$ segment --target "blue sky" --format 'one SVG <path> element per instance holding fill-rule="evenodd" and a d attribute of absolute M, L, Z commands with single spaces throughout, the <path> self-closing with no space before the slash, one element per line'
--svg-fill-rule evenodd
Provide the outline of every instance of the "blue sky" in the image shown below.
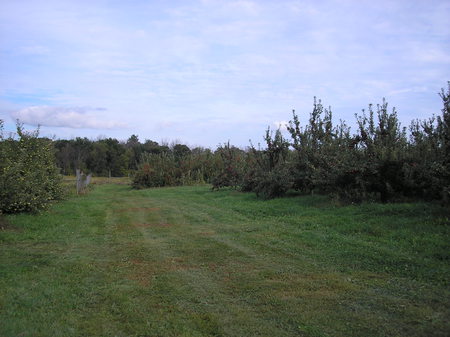
<path fill-rule="evenodd" d="M 0 118 L 5 121 L 7 130 L 14 130 L 14 119 L 19 118 L 31 129 L 36 125 L 41 124 L 41 135 L 62 138 L 107 136 L 125 140 L 132 134 L 137 134 L 141 140 L 169 141 L 178 140 L 187 144 L 214 147 L 229 140 L 233 145 L 244 146 L 261 141 L 265 129 L 290 120 L 292 108 L 306 121 L 315 95 L 326 105 L 331 105 L 336 120 L 343 119 L 354 126 L 354 115 L 371 103 L 380 103 L 383 97 L 396 108 L 403 125 L 407 126 L 412 119 L 429 117 L 440 112 L 441 104 L 438 93 L 450 78 L 450 0 L 332 1 L 257 1 L 235 0 L 171 1 L 41 0 L 1 0 L 0 5 Z"/>

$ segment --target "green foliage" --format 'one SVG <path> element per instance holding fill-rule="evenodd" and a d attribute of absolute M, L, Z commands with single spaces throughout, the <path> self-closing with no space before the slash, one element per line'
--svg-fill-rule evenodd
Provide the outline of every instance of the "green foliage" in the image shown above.
<path fill-rule="evenodd" d="M 132 168 L 134 163 L 133 159 L 135 154 L 130 149 L 127 145 L 120 143 L 117 139 L 109 138 L 100 139 L 96 141 L 92 141 L 86 138 L 77 137 L 75 140 L 58 140 L 54 142 L 56 150 L 56 160 L 57 164 L 61 169 L 63 174 L 69 175 L 74 173 L 76 169 L 80 169 L 86 172 L 89 172 L 99 176 L 114 176 L 118 177 L 126 175 L 128 169 Z"/>
<path fill-rule="evenodd" d="M 369 105 L 368 111 L 356 116 L 357 128 L 356 134 L 351 134 L 350 129 L 344 121 L 333 125 L 331 108 L 325 109 L 320 100 L 314 99 L 313 109 L 305 126 L 300 125 L 300 120 L 295 111 L 287 129 L 291 138 L 290 142 L 284 139 L 279 129 L 274 135 L 267 129 L 264 139 L 266 145 L 264 149 L 251 147 L 247 152 L 237 151 L 229 143 L 217 150 L 219 161 L 216 173 L 212 182 L 215 189 L 228 186 L 240 187 L 242 191 L 253 191 L 259 196 L 268 199 L 284 195 L 290 188 L 307 193 L 327 193 L 352 202 L 360 202 L 365 200 L 385 202 L 415 198 L 422 198 L 428 200 L 442 199 L 447 204 L 450 200 L 450 81 L 448 90 L 440 93 L 443 103 L 442 115 L 423 121 L 414 121 L 410 128 L 410 136 L 408 140 L 407 129 L 401 126 L 395 108 L 389 110 L 385 100 L 374 109 L 374 105 Z"/>
<path fill-rule="evenodd" d="M 188 185 L 200 183 L 205 183 L 211 175 L 211 168 L 212 156 L 210 151 L 205 149 L 197 148 L 191 151 L 186 145 L 176 144 L 172 149 L 158 153 L 152 153 L 144 152 L 141 157 L 138 168 L 133 175 L 133 180 L 132 184 L 134 188 L 143 188 L 169 186 Z"/>
<path fill-rule="evenodd" d="M 160 154 L 152 154 L 146 153 L 142 155 L 141 163 L 133 177 L 132 186 L 137 189 L 142 188 L 170 186 L 177 185 L 177 168 L 174 156 L 172 153 L 164 152 Z"/>
<path fill-rule="evenodd" d="M 397 113 L 394 108 L 390 114 L 388 111 L 388 105 L 384 99 L 382 104 L 377 106 L 377 122 L 374 118 L 374 114 L 371 104 L 369 107 L 369 117 L 363 112 L 363 116 L 357 116 L 359 129 L 359 133 L 356 137 L 358 147 L 353 151 L 358 151 L 361 155 L 353 156 L 363 160 L 356 161 L 358 171 L 354 173 L 364 177 L 362 187 L 364 193 L 373 194 L 383 202 L 388 201 L 398 194 L 402 194 L 404 187 L 404 183 L 402 168 L 407 155 L 407 144 L 406 129 L 401 127 L 397 117 Z"/>
<path fill-rule="evenodd" d="M 336 163 L 337 152 L 342 148 L 342 137 L 347 136 L 344 124 L 340 126 L 344 129 L 334 128 L 332 122 L 332 114 L 331 109 L 325 109 L 320 100 L 314 99 L 314 103 L 313 110 L 310 115 L 309 122 L 304 128 L 300 126 L 300 122 L 298 116 L 293 111 L 293 118 L 289 123 L 288 130 L 291 136 L 292 142 L 292 146 L 295 151 L 295 162 L 293 166 L 294 186 L 295 190 L 308 191 L 312 192 L 313 190 L 325 191 L 331 190 L 333 167 Z"/>
<path fill-rule="evenodd" d="M 240 185 L 245 169 L 245 152 L 237 147 L 231 146 L 228 141 L 227 143 L 218 147 L 215 153 L 216 159 L 216 171 L 211 181 L 214 190 L 225 187 L 231 187 L 236 188 Z"/>
<path fill-rule="evenodd" d="M 38 138 L 38 129 L 34 132 L 25 132 L 21 124 L 17 123 L 17 130 L 18 140 L 11 137 L 4 138 L 3 133 L 3 122 L 1 122 L 0 128 L 0 213 L 35 212 L 44 208 L 51 201 L 60 198 L 62 194 L 61 179 L 54 161 L 53 145 L 50 139 Z"/>
<path fill-rule="evenodd" d="M 450 109 L 449 105 L 450 99 L 450 83 L 449 81 L 447 92 L 442 89 L 440 96 L 443 102 L 442 115 L 435 117 L 435 116 L 423 121 L 416 120 L 411 123 L 410 132 L 409 157 L 403 169 L 409 194 L 427 199 L 441 199 L 447 204 L 450 200 Z"/>
<path fill-rule="evenodd" d="M 289 143 L 284 138 L 279 128 L 274 134 L 267 128 L 264 139 L 266 143 L 266 149 L 262 150 L 252 146 L 250 156 L 252 156 L 254 165 L 248 168 L 248 172 L 244 177 L 242 184 L 242 190 L 247 191 L 254 191 L 257 195 L 265 199 L 269 199 L 282 196 L 292 187 L 292 181 L 290 168 L 287 162 L 287 158 L 289 153 Z"/>
<path fill-rule="evenodd" d="M 438 134 L 440 139 L 441 145 L 440 157 L 443 168 L 442 181 L 442 198 L 446 203 L 450 203 L 450 82 L 449 80 L 448 85 L 446 93 L 443 88 L 440 94 L 440 96 L 443 102 L 442 116 L 438 117 Z"/>
<path fill-rule="evenodd" d="M 316 191 L 334 194 L 344 199 L 352 201 L 375 200 L 384 202 L 408 198 L 440 199 L 448 202 L 450 194 L 450 166 L 449 162 L 450 146 L 450 119 L 449 106 L 450 84 L 449 89 L 440 93 L 444 106 L 441 116 L 423 121 L 414 121 L 410 128 L 410 139 L 408 140 L 406 129 L 401 127 L 395 108 L 388 112 L 388 105 L 385 100 L 374 110 L 371 104 L 367 113 L 363 110 L 362 115 L 356 115 L 358 130 L 357 134 L 351 135 L 350 130 L 343 121 L 337 126 L 333 126 L 330 109 L 324 109 L 320 101 L 314 100 L 314 107 L 306 126 L 301 128 L 298 116 L 294 113 L 288 127 L 295 155 L 292 167 L 293 187 L 298 190 L 308 192 Z"/>

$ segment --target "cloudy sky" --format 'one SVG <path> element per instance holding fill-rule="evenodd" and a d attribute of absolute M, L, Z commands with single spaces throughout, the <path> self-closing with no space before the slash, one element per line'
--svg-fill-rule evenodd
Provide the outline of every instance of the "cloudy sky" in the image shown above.
<path fill-rule="evenodd" d="M 136 133 L 141 140 L 179 140 L 188 144 L 213 147 L 227 141 L 245 147 L 250 139 L 255 143 L 261 141 L 265 128 L 290 119 L 292 108 L 296 110 L 304 121 L 311 110 L 314 95 L 320 98 L 326 106 L 331 105 L 336 120 L 343 119 L 353 125 L 354 115 L 371 103 L 379 103 L 385 96 L 391 107 L 395 106 L 404 125 L 414 118 L 425 118 L 440 112 L 441 102 L 437 94 L 450 78 L 450 0 L 329 1 L 259 0 L 197 0 L 170 1 L 156 0 L 40 0 L 0 0 L 0 119 L 4 119 L 7 130 L 14 130 L 14 121 L 17 117 L 30 129 L 40 123 L 42 135 L 60 138 L 109 136 L 124 139 Z"/>

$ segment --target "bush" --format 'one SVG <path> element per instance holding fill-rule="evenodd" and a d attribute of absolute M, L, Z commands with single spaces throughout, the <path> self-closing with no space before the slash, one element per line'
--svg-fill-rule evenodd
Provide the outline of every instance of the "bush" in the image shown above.
<path fill-rule="evenodd" d="M 287 159 L 289 152 L 289 144 L 282 135 L 280 130 L 276 130 L 274 137 L 268 128 L 264 138 L 267 146 L 265 150 L 255 149 L 252 145 L 250 157 L 247 161 L 247 171 L 241 183 L 241 191 L 253 191 L 260 197 L 267 199 L 283 196 L 292 186 L 292 178 L 291 169 Z"/>
<path fill-rule="evenodd" d="M 245 152 L 233 146 L 230 146 L 229 142 L 224 145 L 218 147 L 215 153 L 216 161 L 215 173 L 212 177 L 211 182 L 213 186 L 213 190 L 225 187 L 231 187 L 236 188 L 240 185 L 245 169 Z"/>
<path fill-rule="evenodd" d="M 421 121 L 417 120 L 412 122 L 410 128 L 411 138 L 409 146 L 409 155 L 408 160 L 403 169 L 405 178 L 405 183 L 408 189 L 408 194 L 426 199 L 440 199 L 446 203 L 450 202 L 450 83 L 449 81 L 447 91 L 442 90 L 440 94 L 443 104 L 442 115 L 432 117 L 427 120 Z"/>
<path fill-rule="evenodd" d="M 258 175 L 254 182 L 253 190 L 258 197 L 265 199 L 271 199 L 285 195 L 288 190 L 292 187 L 292 183 L 290 177 L 290 173 L 287 167 L 280 167 L 275 170 L 269 171 L 261 171 Z"/>
<path fill-rule="evenodd" d="M 214 174 L 215 170 L 213 154 L 210 150 L 198 147 L 191 150 L 188 146 L 181 144 L 175 144 L 172 148 L 167 147 L 158 152 L 142 152 L 136 171 L 134 172 L 132 185 L 135 189 L 144 188 L 185 185 L 202 184 L 209 181 Z"/>
<path fill-rule="evenodd" d="M 345 145 L 341 144 L 343 139 L 348 136 L 348 130 L 345 130 L 345 123 L 337 128 L 333 127 L 332 120 L 332 113 L 330 108 L 324 108 L 320 100 L 314 99 L 314 103 L 313 110 L 310 114 L 308 123 L 303 128 L 300 124 L 298 116 L 293 111 L 293 119 L 289 123 L 288 130 L 292 140 L 291 144 L 294 149 L 293 177 L 294 181 L 294 189 L 306 192 L 313 192 L 317 190 L 323 192 L 328 191 L 331 187 L 333 176 L 335 170 L 334 166 L 339 158 L 337 154 L 341 149 Z"/>
<path fill-rule="evenodd" d="M 38 137 L 39 131 L 31 132 L 25 132 L 21 124 L 17 123 L 17 131 L 18 139 L 15 139 L 11 136 L 4 138 L 3 133 L 3 121 L 0 121 L 0 168 L 0 213 L 33 212 L 43 209 L 47 204 L 53 200 L 58 199 L 62 196 L 62 191 L 61 178 L 56 167 L 53 146 L 51 140 Z"/>
<path fill-rule="evenodd" d="M 155 187 L 172 186 L 177 185 L 177 168 L 175 159 L 172 153 L 164 152 L 159 154 L 151 153 L 146 153 L 142 156 L 141 163 L 138 168 L 133 177 L 132 186 L 137 189 Z"/>

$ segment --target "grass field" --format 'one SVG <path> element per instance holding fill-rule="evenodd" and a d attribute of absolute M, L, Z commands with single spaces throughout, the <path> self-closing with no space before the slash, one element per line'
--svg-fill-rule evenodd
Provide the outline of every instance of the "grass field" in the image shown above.
<path fill-rule="evenodd" d="M 338 206 L 321 196 L 293 196 L 267 201 L 257 200 L 254 195 L 228 190 L 212 192 L 208 186 L 169 188 L 134 191 L 128 185 L 98 184 L 88 194 L 71 197 L 39 215 L 12 215 L 4 217 L 0 226 L 0 336 L 300 336 L 450 336 L 450 316 L 449 215 L 442 206 L 424 203 L 379 205 Z"/>

